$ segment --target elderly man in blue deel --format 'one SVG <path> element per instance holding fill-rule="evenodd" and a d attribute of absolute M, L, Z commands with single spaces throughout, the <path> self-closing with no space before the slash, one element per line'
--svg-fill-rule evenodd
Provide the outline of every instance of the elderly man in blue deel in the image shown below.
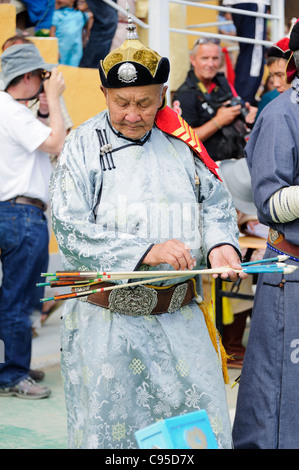
<path fill-rule="evenodd" d="M 164 104 L 170 62 L 139 42 L 134 25 L 129 25 L 128 38 L 121 47 L 110 52 L 100 63 L 100 77 L 108 108 L 78 127 L 67 139 L 51 181 L 52 216 L 53 228 L 59 244 L 65 270 L 167 271 L 204 266 L 209 262 L 215 267 L 228 265 L 240 270 L 236 214 L 229 194 L 215 174 L 216 166 L 192 131 L 174 110 Z M 189 280 L 181 276 L 152 285 L 118 287 L 125 280 L 116 280 L 112 291 L 96 293 L 66 300 L 62 321 L 62 363 L 68 418 L 69 447 L 112 449 L 136 448 L 135 432 L 163 418 L 179 415 L 206 408 L 219 448 L 231 448 L 230 423 L 222 374 L 222 359 L 218 355 L 218 348 L 209 333 L 215 332 L 215 326 L 209 329 L 207 317 L 199 305 L 199 280 L 190 274 Z"/>
<path fill-rule="evenodd" d="M 249 338 L 240 384 L 233 434 L 235 448 L 251 448 L 274 449 L 299 448 L 299 270 L 285 278 L 272 275 L 259 274 Z M 265 258 L 282 253 L 290 256 L 289 263 L 299 267 L 299 94 L 299 24 L 298 20 L 291 33 L 289 47 L 293 52 L 286 69 L 288 81 L 292 86 L 266 106 L 258 118 L 246 148 L 246 155 L 252 179 L 252 188 L 260 222 L 270 227 Z"/>

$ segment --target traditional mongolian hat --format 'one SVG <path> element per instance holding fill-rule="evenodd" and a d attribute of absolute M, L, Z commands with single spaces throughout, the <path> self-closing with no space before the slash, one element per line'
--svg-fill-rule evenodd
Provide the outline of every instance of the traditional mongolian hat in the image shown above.
<path fill-rule="evenodd" d="M 289 46 L 291 51 L 297 51 L 299 48 L 299 19 L 298 19 L 293 27 L 293 28 L 290 35 L 290 39 Z M 287 79 L 287 83 L 291 83 L 292 81 L 295 77 L 297 73 L 297 70 L 294 59 L 293 54 L 292 54 L 288 62 L 286 70 Z"/>
<path fill-rule="evenodd" d="M 277 59 L 282 58 L 288 61 L 292 53 L 292 52 L 289 46 L 289 41 L 290 41 L 289 37 L 284 37 L 284 38 L 280 40 L 276 43 L 271 46 L 267 54 L 268 58 L 272 57 L 276 57 Z"/>
<path fill-rule="evenodd" d="M 104 59 L 100 61 L 99 71 L 102 84 L 105 88 L 119 88 L 137 86 L 142 86 L 154 84 L 164 84 L 168 79 L 170 66 L 168 58 L 162 57 L 155 51 L 143 45 L 139 40 L 135 25 L 133 24 L 130 16 L 128 15 L 127 38 L 120 47 L 110 52 Z"/>

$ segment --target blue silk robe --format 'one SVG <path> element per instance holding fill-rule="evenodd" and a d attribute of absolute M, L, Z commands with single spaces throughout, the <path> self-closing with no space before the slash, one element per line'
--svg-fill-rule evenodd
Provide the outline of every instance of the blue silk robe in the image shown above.
<path fill-rule="evenodd" d="M 126 271 L 146 268 L 140 262 L 151 245 L 172 238 L 177 238 L 189 244 L 197 261 L 197 268 L 206 266 L 208 253 L 215 245 L 229 243 L 238 249 L 238 233 L 235 210 L 228 192 L 221 183 L 192 152 L 185 143 L 165 134 L 155 127 L 142 145 L 127 145 L 133 143 L 118 135 L 108 124 L 106 110 L 82 125 L 68 137 L 51 181 L 52 222 L 65 269 Z M 224 382 L 219 358 L 211 342 L 203 314 L 195 301 L 173 313 L 134 317 L 116 312 L 77 299 L 65 301 L 62 325 L 62 372 L 64 381 L 68 418 L 69 446 L 83 448 L 137 448 L 134 432 L 158 420 L 206 408 L 219 448 L 231 447 L 231 434 Z M 112 147 L 114 168 L 103 170 L 108 164 L 105 156 L 100 156 L 100 146 L 96 129 L 106 129 L 108 141 Z M 162 264 L 150 270 L 173 269 L 170 265 Z M 180 278 L 168 284 L 181 282 L 186 278 Z"/>

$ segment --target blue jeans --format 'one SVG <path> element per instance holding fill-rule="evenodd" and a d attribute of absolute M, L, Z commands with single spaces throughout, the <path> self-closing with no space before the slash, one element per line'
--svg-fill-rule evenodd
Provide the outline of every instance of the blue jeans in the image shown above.
<path fill-rule="evenodd" d="M 36 283 L 40 281 L 40 274 L 47 270 L 49 257 L 48 252 L 49 237 L 46 216 L 39 208 L 30 205 L 16 204 L 9 202 L 0 202 L 0 242 L 2 269 L 3 273 L 2 285 L 0 289 L 0 340 L 4 341 L 5 355 L 5 362 L 0 365 L 0 388 L 14 385 L 24 378 L 28 376 L 30 366 L 32 338 L 31 323 L 31 315 L 35 307 L 36 293 Z M 43 289 L 41 289 L 41 298 L 43 295 Z"/>

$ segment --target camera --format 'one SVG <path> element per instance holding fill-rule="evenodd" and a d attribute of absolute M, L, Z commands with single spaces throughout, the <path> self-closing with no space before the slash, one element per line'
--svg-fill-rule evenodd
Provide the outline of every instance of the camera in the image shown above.
<path fill-rule="evenodd" d="M 244 100 L 239 96 L 231 96 L 231 94 L 227 94 L 227 95 L 221 98 L 218 102 L 220 104 L 227 107 L 233 107 L 231 106 L 241 105 L 240 116 L 244 121 L 246 117 L 249 112 L 250 111 L 246 108 Z"/>
<path fill-rule="evenodd" d="M 230 102 L 225 105 L 228 107 L 233 107 L 231 106 L 241 105 L 241 111 L 240 109 L 241 116 L 243 119 L 244 120 L 249 112 L 250 111 L 246 108 L 244 100 L 239 96 L 234 96 L 229 100 Z"/>

